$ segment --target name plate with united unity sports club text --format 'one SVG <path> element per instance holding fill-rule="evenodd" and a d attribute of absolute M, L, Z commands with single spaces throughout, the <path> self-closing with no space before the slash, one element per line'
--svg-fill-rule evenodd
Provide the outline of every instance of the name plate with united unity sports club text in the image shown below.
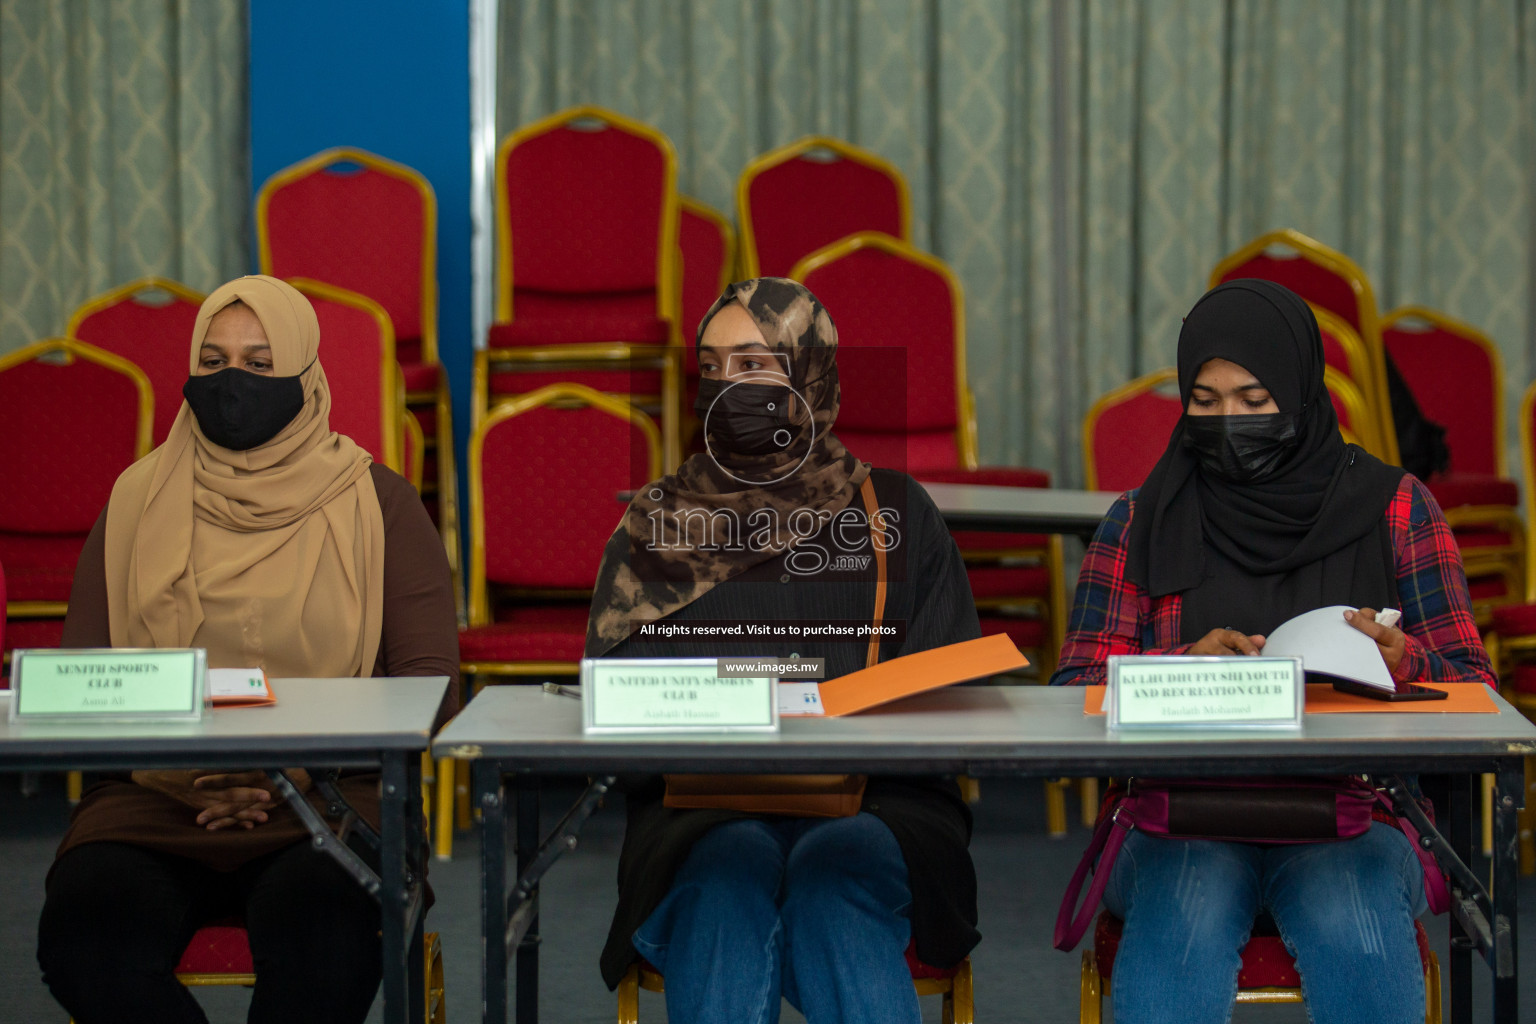
<path fill-rule="evenodd" d="M 584 659 L 581 664 L 583 723 L 585 733 L 702 732 L 775 732 L 780 728 L 776 677 L 768 675 L 750 676 L 722 675 L 718 658 L 686 658 L 682 659 Z"/>
<path fill-rule="evenodd" d="M 178 649 L 98 649 L 25 649 L 12 652 L 10 721 L 97 721 L 196 720 L 203 717 L 207 651 L 200 648 Z"/>
<path fill-rule="evenodd" d="M 1228 727 L 1300 728 L 1304 709 L 1305 679 L 1301 657 L 1116 655 L 1107 658 L 1107 686 L 1104 704 L 1109 729 L 1164 729 Z"/>

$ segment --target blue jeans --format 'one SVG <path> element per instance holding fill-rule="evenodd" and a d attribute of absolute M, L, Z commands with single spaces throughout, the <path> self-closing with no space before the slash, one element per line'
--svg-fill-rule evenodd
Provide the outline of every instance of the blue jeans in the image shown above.
<path fill-rule="evenodd" d="M 665 975 L 668 1019 L 675 1024 L 771 1024 L 779 1020 L 781 993 L 813 1024 L 920 1024 L 921 1014 L 904 954 L 911 938 L 909 876 L 896 838 L 877 817 L 862 813 L 839 819 L 743 819 L 716 826 L 694 845 L 663 902 L 631 937 L 636 950 Z"/>
<path fill-rule="evenodd" d="M 1412 922 L 1426 907 L 1420 863 L 1409 840 L 1398 830 L 1377 821 L 1366 834 L 1346 841 L 1280 846 L 1161 838 L 1132 831 L 1118 855 L 1104 894 L 1105 905 L 1125 923 L 1111 976 L 1115 1019 L 1120 1024 L 1160 1021 L 1222 1024 L 1231 1018 L 1241 957 L 1258 910 L 1267 908 L 1296 963 L 1310 1020 L 1319 1024 L 1423 1021 L 1426 995 Z"/>

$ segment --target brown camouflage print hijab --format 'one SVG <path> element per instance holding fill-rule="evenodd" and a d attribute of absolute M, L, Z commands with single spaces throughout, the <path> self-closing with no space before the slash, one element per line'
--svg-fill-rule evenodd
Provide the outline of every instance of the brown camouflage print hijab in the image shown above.
<path fill-rule="evenodd" d="M 647 485 L 634 497 L 605 555 L 594 595 L 586 645 L 587 656 L 601 655 L 624 641 L 642 625 L 660 620 L 693 602 L 716 585 L 777 556 L 816 533 L 829 518 L 851 504 L 870 471 L 830 433 L 840 404 L 836 361 L 837 333 L 830 316 L 813 294 L 797 282 L 780 278 L 759 278 L 728 286 L 701 320 L 694 345 L 699 349 L 707 325 L 726 304 L 736 302 L 754 319 L 774 358 L 787 367 L 790 384 L 798 398 L 790 424 L 795 436 L 782 450 L 756 456 L 722 451 L 718 445 L 685 461 L 677 472 Z M 621 534 L 627 541 L 627 558 L 615 557 Z"/>

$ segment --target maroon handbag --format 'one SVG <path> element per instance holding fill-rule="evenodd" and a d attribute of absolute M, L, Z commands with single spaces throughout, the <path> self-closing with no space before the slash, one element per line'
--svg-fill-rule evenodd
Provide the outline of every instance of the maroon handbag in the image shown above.
<path fill-rule="evenodd" d="M 1392 811 L 1390 800 L 1365 776 L 1221 779 L 1130 779 L 1123 788 L 1110 791 L 1090 843 L 1070 881 L 1055 923 L 1054 945 L 1065 952 L 1075 948 L 1087 930 L 1098 907 L 1120 847 L 1133 829 L 1166 838 L 1205 839 L 1275 845 L 1335 841 L 1352 838 L 1369 831 L 1377 805 Z M 1426 898 L 1430 909 L 1438 914 L 1449 908 L 1445 879 L 1432 855 L 1420 845 L 1417 830 L 1406 820 L 1398 819 L 1398 825 L 1413 845 L 1424 871 Z M 1094 877 L 1080 911 L 1076 905 L 1090 870 Z"/>

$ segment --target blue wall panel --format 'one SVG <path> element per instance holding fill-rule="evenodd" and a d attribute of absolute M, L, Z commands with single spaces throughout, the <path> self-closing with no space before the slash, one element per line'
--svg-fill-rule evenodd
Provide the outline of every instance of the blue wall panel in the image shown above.
<path fill-rule="evenodd" d="M 321 149 L 341 145 L 357 146 L 416 168 L 430 180 L 438 201 L 439 336 L 441 357 L 452 383 L 461 476 L 473 348 L 471 333 L 471 179 L 468 0 L 370 0 L 366 3 L 331 0 L 257 0 L 250 4 L 250 119 L 252 210 L 256 190 L 273 173 Z"/>

